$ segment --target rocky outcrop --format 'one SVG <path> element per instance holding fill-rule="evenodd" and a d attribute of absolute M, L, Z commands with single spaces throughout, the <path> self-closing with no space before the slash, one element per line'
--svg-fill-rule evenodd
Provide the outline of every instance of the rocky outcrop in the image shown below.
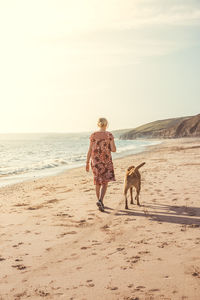
<path fill-rule="evenodd" d="M 182 137 L 200 137 L 200 114 L 197 115 L 192 117 L 188 119 L 184 120 L 177 125 L 165 131 L 166 138 L 167 137 L 177 138 Z"/>
<path fill-rule="evenodd" d="M 141 126 L 135 129 L 129 131 L 125 133 L 120 136 L 121 139 L 126 139 L 149 138 L 169 138 L 192 137 L 200 137 L 200 114 L 197 115 L 192 117 L 188 117 L 172 119 L 157 121 Z"/>

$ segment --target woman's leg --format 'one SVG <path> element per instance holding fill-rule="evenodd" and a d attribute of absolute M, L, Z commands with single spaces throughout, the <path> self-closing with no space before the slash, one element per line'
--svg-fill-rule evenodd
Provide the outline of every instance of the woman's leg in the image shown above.
<path fill-rule="evenodd" d="M 96 184 L 96 194 L 98 201 L 100 198 L 100 191 L 101 185 L 97 183 Z"/>
<path fill-rule="evenodd" d="M 101 187 L 102 187 L 101 184 L 96 183 L 96 195 L 98 200 L 97 203 L 96 203 L 99 209 L 99 210 L 103 212 L 104 210 L 103 202 L 100 201 Z"/>
<path fill-rule="evenodd" d="M 102 202 L 103 203 L 104 196 L 105 196 L 108 184 L 109 183 L 104 183 L 103 185 L 102 183 L 100 194 L 100 199 Z"/>

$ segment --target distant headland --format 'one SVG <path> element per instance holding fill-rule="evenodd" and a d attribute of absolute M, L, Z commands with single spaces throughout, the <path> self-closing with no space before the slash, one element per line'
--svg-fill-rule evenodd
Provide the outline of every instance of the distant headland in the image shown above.
<path fill-rule="evenodd" d="M 162 120 L 158 120 L 153 122 L 148 123 L 133 129 L 118 130 L 112 132 L 121 139 L 126 139 L 149 138 L 172 138 L 195 137 L 200 137 L 200 114 L 193 116 L 181 117 Z"/>

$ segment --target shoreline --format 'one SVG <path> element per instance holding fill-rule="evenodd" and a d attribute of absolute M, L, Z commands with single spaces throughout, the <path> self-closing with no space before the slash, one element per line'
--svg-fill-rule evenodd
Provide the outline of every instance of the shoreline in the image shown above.
<path fill-rule="evenodd" d="M 24 176 L 23 175 L 23 174 L 19 174 L 19 178 L 21 175 L 23 178 L 19 179 L 14 177 L 12 178 L 9 177 L 11 176 L 3 175 L 0 178 L 9 178 L 12 182 L 12 180 L 15 182 L 11 183 L 7 183 L 2 185 L 0 183 L 0 189 L 6 187 L 15 185 L 26 182 L 30 182 L 44 178 L 46 178 L 54 176 L 59 176 L 59 175 L 74 169 L 82 168 L 84 167 L 84 163 L 80 163 L 82 164 L 75 166 L 75 165 L 63 170 L 56 170 L 52 168 L 52 170 L 45 170 L 44 173 L 48 173 L 43 175 L 41 171 L 41 175 L 34 175 L 31 173 L 24 173 Z M 134 153 L 125 155 L 120 157 L 113 158 L 113 161 L 120 159 L 122 159 L 129 156 L 135 155 L 148 151 L 149 146 L 150 147 L 153 147 L 159 145 L 160 145 L 165 141 L 154 139 L 151 141 L 158 142 L 158 144 L 153 145 L 149 145 L 145 146 L 144 150 Z M 28 177 L 26 180 L 26 176 Z"/>
<path fill-rule="evenodd" d="M 200 262 L 199 251 L 200 239 L 199 234 L 200 224 L 199 187 L 200 169 L 199 157 L 200 139 L 181 139 L 177 140 L 168 140 L 161 144 L 152 147 L 146 151 L 114 160 L 117 182 L 111 182 L 104 200 L 105 212 L 101 213 L 97 208 L 92 172 L 86 173 L 83 167 L 73 169 L 58 175 L 0 188 L 1 228 L 0 265 L 0 299 L 15 299 L 19 300 L 32 299 L 60 299 L 101 300 L 103 295 L 103 300 L 129 300 L 133 298 L 151 300 L 176 300 L 183 299 L 198 300 L 200 292 Z M 127 167 L 133 164 L 138 164 L 144 161 L 147 163 L 140 170 L 142 178 L 142 185 L 140 197 L 141 206 L 131 205 L 129 196 L 129 210 L 124 210 L 123 181 Z"/>

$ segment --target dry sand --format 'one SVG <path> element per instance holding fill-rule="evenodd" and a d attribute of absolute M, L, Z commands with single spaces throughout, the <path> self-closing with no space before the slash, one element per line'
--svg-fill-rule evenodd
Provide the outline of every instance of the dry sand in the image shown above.
<path fill-rule="evenodd" d="M 85 172 L 85 168 L 78 168 L 59 175 L 18 184 L 0 189 L 0 208 L 1 212 L 0 227 L 0 299 L 102 299 L 133 299 L 200 299 L 200 163 L 200 139 L 182 139 L 180 140 L 169 140 L 140 154 L 130 156 L 114 161 L 117 182 L 110 183 L 105 200 L 106 209 L 104 214 L 97 210 L 92 175 Z M 140 169 L 142 177 L 141 206 L 129 205 L 129 210 L 124 210 L 123 187 L 123 180 L 126 168 L 130 165 L 136 165 L 144 161 L 146 165 Z"/>

